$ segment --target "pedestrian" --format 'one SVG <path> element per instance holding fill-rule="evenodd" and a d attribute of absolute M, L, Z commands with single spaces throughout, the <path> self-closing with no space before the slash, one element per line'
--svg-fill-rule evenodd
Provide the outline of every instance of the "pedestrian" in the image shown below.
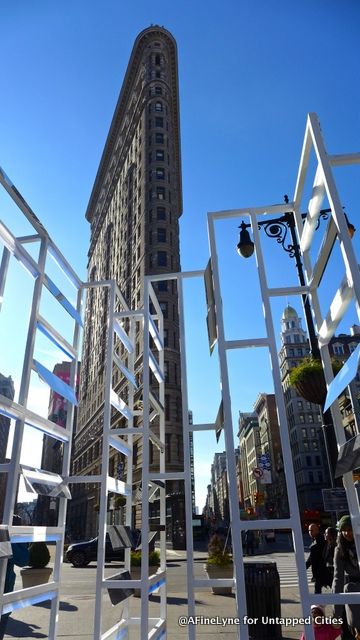
<path fill-rule="evenodd" d="M 333 593 L 352 593 L 360 591 L 360 573 L 351 520 L 350 515 L 344 515 L 339 521 L 337 525 L 339 533 L 334 554 L 334 575 L 332 589 Z M 360 604 L 345 604 L 346 620 L 353 637 L 357 640 L 360 640 Z M 334 617 L 342 617 L 343 605 L 339 604 L 334 606 Z"/>
<path fill-rule="evenodd" d="M 312 580 L 315 584 L 314 594 L 320 594 L 323 586 L 325 586 L 327 581 L 326 572 L 326 568 L 323 557 L 323 553 L 325 544 L 324 536 L 320 532 L 319 524 L 313 523 L 309 525 L 308 531 L 312 540 L 309 550 L 309 555 L 306 562 L 306 568 L 312 568 Z"/>
<path fill-rule="evenodd" d="M 254 550 L 255 536 L 254 531 L 250 530 L 246 530 L 245 533 L 245 540 L 246 554 L 249 555 L 254 555 Z"/>
<path fill-rule="evenodd" d="M 328 527 L 325 531 L 324 536 L 325 540 L 325 544 L 323 554 L 323 559 L 325 564 L 326 570 L 326 579 L 327 577 L 326 586 L 332 587 L 334 572 L 334 555 L 337 539 L 337 531 L 335 527 Z"/>
<path fill-rule="evenodd" d="M 334 640 L 340 636 L 341 632 L 341 625 L 337 623 L 329 623 L 326 619 L 325 610 L 322 606 L 318 605 L 311 605 L 311 614 L 312 622 L 314 633 L 315 640 Z M 305 634 L 303 631 L 299 640 L 305 640 Z"/>
<path fill-rule="evenodd" d="M 14 569 L 14 565 L 22 567 L 27 566 L 29 559 L 29 554 L 28 545 L 25 543 L 11 543 L 12 557 L 8 558 L 7 563 L 6 575 L 5 578 L 4 593 L 12 592 L 15 584 L 16 575 Z M 10 613 L 6 613 L 1 616 L 0 621 L 0 640 L 4 638 L 7 624 Z M 22 525 L 20 516 L 14 515 L 13 520 L 13 525 L 18 526 Z"/>

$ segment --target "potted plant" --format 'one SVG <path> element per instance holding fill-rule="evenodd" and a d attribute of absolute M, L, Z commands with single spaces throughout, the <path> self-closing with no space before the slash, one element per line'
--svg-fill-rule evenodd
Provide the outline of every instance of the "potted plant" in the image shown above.
<path fill-rule="evenodd" d="M 322 364 L 320 360 L 312 357 L 307 357 L 296 367 L 292 369 L 289 376 L 291 385 L 295 387 L 299 395 L 306 400 L 323 406 L 326 398 L 327 391 L 324 373 Z M 335 376 L 343 365 L 340 361 L 333 359 L 332 363 L 333 372 Z"/>
<path fill-rule="evenodd" d="M 205 571 L 209 579 L 226 578 L 233 578 L 233 561 L 228 549 L 226 548 L 226 544 L 224 538 L 218 534 L 214 534 L 209 541 L 208 550 L 208 558 L 206 563 L 204 566 Z M 232 586 L 226 587 L 220 587 L 212 586 L 212 593 L 219 595 L 227 595 L 232 593 Z"/>
<path fill-rule="evenodd" d="M 22 578 L 23 588 L 27 588 L 33 586 L 47 583 L 52 572 L 52 568 L 47 567 L 50 560 L 50 555 L 49 550 L 45 542 L 34 542 L 29 544 L 29 566 L 22 569 L 20 571 Z"/>
<path fill-rule="evenodd" d="M 135 580 L 141 580 L 141 569 L 142 555 L 141 550 L 137 551 L 131 551 L 130 557 L 131 559 L 131 578 Z M 160 565 L 160 553 L 156 550 L 152 551 L 149 551 L 149 576 L 156 574 Z M 135 589 L 134 597 L 141 597 L 141 589 Z"/>

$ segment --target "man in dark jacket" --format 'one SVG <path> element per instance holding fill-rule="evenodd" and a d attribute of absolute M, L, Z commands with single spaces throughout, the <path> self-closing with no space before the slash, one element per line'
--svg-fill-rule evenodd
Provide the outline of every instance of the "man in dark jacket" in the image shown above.
<path fill-rule="evenodd" d="M 326 577 L 326 567 L 323 556 L 325 541 L 323 536 L 320 532 L 319 526 L 314 523 L 309 525 L 308 531 L 312 539 L 312 542 L 309 549 L 310 552 L 306 562 L 306 568 L 312 567 L 313 579 L 315 586 L 314 593 L 317 594 L 321 593 L 322 587 L 326 585 L 327 581 Z"/>

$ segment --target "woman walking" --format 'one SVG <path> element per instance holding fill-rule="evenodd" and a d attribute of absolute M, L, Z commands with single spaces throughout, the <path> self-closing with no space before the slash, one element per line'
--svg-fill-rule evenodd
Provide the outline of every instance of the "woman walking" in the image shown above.
<path fill-rule="evenodd" d="M 350 515 L 345 515 L 339 521 L 337 526 L 339 533 L 337 543 L 334 554 L 334 577 L 332 587 L 333 593 L 349 593 L 360 592 L 360 574 Z M 360 604 L 346 604 L 345 606 L 347 623 L 353 636 L 356 640 L 360 640 Z M 335 605 L 334 610 L 334 616 L 341 619 L 343 611 L 343 605 Z"/>

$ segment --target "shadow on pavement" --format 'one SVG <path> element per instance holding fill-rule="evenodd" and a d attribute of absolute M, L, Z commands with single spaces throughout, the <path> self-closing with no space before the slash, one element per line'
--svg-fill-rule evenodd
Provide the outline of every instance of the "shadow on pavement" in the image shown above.
<path fill-rule="evenodd" d="M 70 612 L 77 611 L 78 607 L 67 602 L 60 601 L 59 606 L 60 611 L 66 611 Z M 51 608 L 51 602 L 52 601 L 48 600 L 47 601 L 35 604 L 33 606 L 46 608 L 49 609 Z"/>
<path fill-rule="evenodd" d="M 298 600 L 290 599 L 281 599 L 281 602 L 282 604 L 291 603 L 299 604 L 299 601 Z"/>
<path fill-rule="evenodd" d="M 172 605 L 176 605 L 180 606 L 185 604 L 186 606 L 188 603 L 188 599 L 186 598 L 168 596 L 167 599 L 167 604 Z M 155 595 L 149 595 L 151 602 L 160 602 L 160 597 Z M 207 604 L 200 600 L 195 600 L 195 604 L 200 605 L 202 605 Z"/>
<path fill-rule="evenodd" d="M 29 624 L 21 621 L 15 620 L 10 617 L 7 624 L 5 636 L 10 636 L 14 638 L 47 638 L 47 635 L 40 632 L 34 631 L 41 628 L 35 624 Z"/>

